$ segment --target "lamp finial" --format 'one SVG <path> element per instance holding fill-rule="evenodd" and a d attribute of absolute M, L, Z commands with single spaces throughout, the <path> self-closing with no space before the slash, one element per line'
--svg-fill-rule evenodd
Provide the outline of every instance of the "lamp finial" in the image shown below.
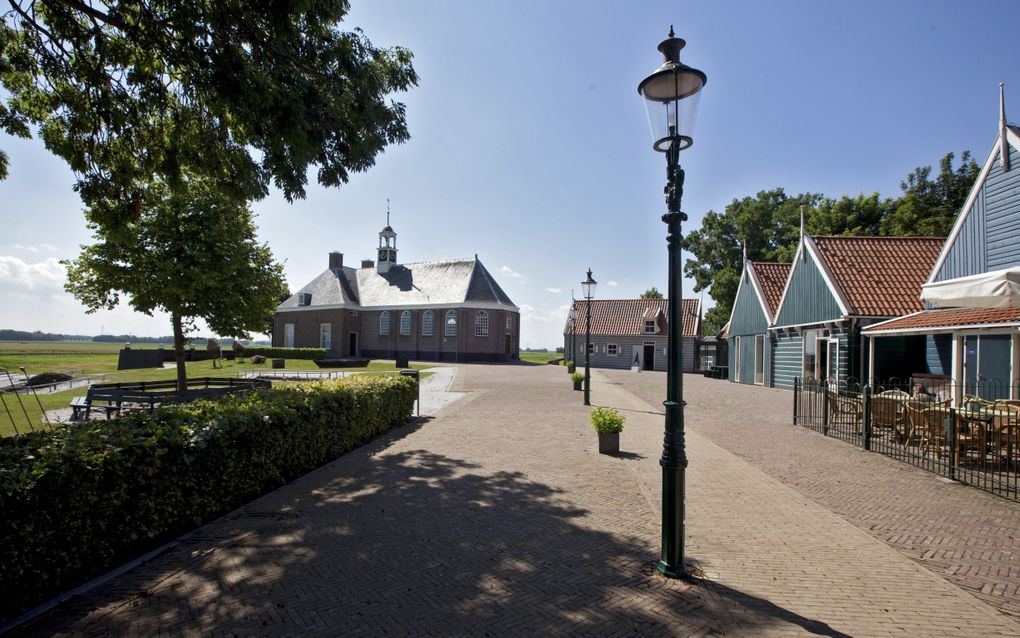
<path fill-rule="evenodd" d="M 675 37 L 674 29 L 672 23 L 670 26 L 669 36 L 667 37 L 671 38 Z"/>
<path fill-rule="evenodd" d="M 1000 138 L 999 142 L 1000 146 L 1000 166 L 1003 171 L 1010 171 L 1009 152 L 1009 143 L 1007 140 L 1007 123 L 1005 114 L 1004 97 L 1004 82 L 1000 81 L 999 85 L 1000 91 Z"/>

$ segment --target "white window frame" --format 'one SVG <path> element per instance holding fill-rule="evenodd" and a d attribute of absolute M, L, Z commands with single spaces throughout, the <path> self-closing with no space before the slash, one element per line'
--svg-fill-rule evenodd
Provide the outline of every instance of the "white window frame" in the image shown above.
<path fill-rule="evenodd" d="M 412 328 L 412 314 L 410 310 L 401 311 L 399 323 L 399 334 L 402 336 L 410 336 Z"/>
<path fill-rule="evenodd" d="M 425 310 L 422 315 L 422 322 L 421 335 L 424 336 L 429 337 L 433 336 L 434 322 L 434 314 L 432 310 Z"/>
<path fill-rule="evenodd" d="M 457 336 L 458 324 L 456 313 L 454 310 L 450 310 L 445 313 L 444 322 L 444 335 L 448 337 L 453 337 Z"/>
<path fill-rule="evenodd" d="M 618 344 L 611 343 L 606 345 L 606 352 L 607 356 L 619 356 L 619 349 Z"/>
<path fill-rule="evenodd" d="M 388 336 L 390 333 L 390 311 L 382 311 L 379 316 L 379 336 Z"/>
<path fill-rule="evenodd" d="M 646 319 L 644 322 L 644 334 L 657 334 L 657 327 L 656 323 L 654 319 Z"/>
<path fill-rule="evenodd" d="M 733 380 L 737 382 L 741 382 L 740 373 L 741 349 L 741 336 L 736 336 L 734 340 L 735 341 L 734 345 L 735 353 L 734 361 Z"/>
<path fill-rule="evenodd" d="M 330 323 L 322 323 L 320 326 L 320 343 L 319 347 L 326 350 L 330 350 L 332 346 L 331 337 L 331 329 L 332 327 Z"/>
<path fill-rule="evenodd" d="M 475 321 L 475 337 L 485 337 L 489 336 L 489 320 L 488 313 L 483 310 L 476 312 Z"/>
<path fill-rule="evenodd" d="M 513 328 L 513 318 L 512 314 L 508 313 L 507 312 L 506 319 L 506 329 L 508 330 L 512 330 Z"/>

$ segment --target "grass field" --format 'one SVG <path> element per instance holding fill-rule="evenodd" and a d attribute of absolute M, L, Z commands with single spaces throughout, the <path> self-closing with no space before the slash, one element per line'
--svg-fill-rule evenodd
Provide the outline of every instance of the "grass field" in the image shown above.
<path fill-rule="evenodd" d="M 123 344 L 108 344 L 89 342 L 22 342 L 0 341 L 0 367 L 8 370 L 16 378 L 22 376 L 19 367 L 24 367 L 30 375 L 52 371 L 80 370 L 87 374 L 106 374 L 105 378 L 96 382 L 117 382 L 167 380 L 176 378 L 176 368 L 171 365 L 158 369 L 116 370 L 119 351 Z M 44 426 L 43 411 L 67 408 L 73 397 L 84 395 L 87 388 L 82 387 L 59 392 L 22 395 L 4 394 L 3 399 L 6 406 L 0 405 L 0 436 L 7 436 Z M 218 368 L 213 369 L 213 361 L 190 362 L 186 364 L 188 377 L 231 377 L 243 372 L 270 370 L 268 364 L 256 365 L 247 360 L 243 363 L 232 361 L 221 361 Z M 396 369 L 392 362 L 373 361 L 366 367 L 345 369 L 351 371 L 370 371 L 380 373 L 395 373 Z M 286 359 L 286 370 L 318 370 L 313 360 Z M 414 368 L 432 367 L 427 364 L 414 364 Z M 139 344 L 139 347 L 156 347 L 157 344 Z"/>
<path fill-rule="evenodd" d="M 553 359 L 560 358 L 564 356 L 562 353 L 550 352 L 528 352 L 522 351 L 520 354 L 520 359 L 527 362 L 544 364 L 547 363 Z"/>

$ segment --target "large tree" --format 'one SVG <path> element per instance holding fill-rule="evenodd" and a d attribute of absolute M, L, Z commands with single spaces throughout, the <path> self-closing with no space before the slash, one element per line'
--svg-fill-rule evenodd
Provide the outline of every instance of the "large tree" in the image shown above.
<path fill-rule="evenodd" d="M 657 290 L 654 286 L 641 293 L 640 298 L 643 299 L 663 299 L 663 296 L 661 292 Z"/>
<path fill-rule="evenodd" d="M 219 0 L 10 0 L 0 22 L 0 85 L 7 94 L 0 104 L 0 130 L 25 138 L 36 124 L 46 147 L 69 163 L 92 223 L 116 231 L 139 216 L 147 183 L 154 176 L 175 190 L 185 175 L 216 180 L 208 183 L 238 199 L 250 201 L 265 196 L 272 182 L 290 199 L 304 197 L 308 167 L 316 166 L 318 182 L 331 187 L 345 183 L 350 172 L 368 169 L 384 146 L 408 140 L 404 107 L 386 96 L 417 84 L 409 50 L 375 48 L 359 29 L 347 32 L 337 29 L 350 6 L 342 0 L 306 0 L 302 2 Z M 7 174 L 8 157 L 0 153 L 0 179 Z"/>
<path fill-rule="evenodd" d="M 968 151 L 964 151 L 960 157 L 960 165 L 953 169 L 954 152 L 947 153 L 939 162 L 939 173 L 934 180 L 930 178 L 932 167 L 928 166 L 915 168 L 901 184 L 902 195 L 891 212 L 883 220 L 881 234 L 895 236 L 946 236 L 950 231 L 958 214 L 962 208 L 980 170 Z"/>
<path fill-rule="evenodd" d="M 223 193 L 208 180 L 188 178 L 176 189 L 160 182 L 150 183 L 142 192 L 142 207 L 138 218 L 127 222 L 127 233 L 110 233 L 92 223 L 97 243 L 85 247 L 76 261 L 64 262 L 68 269 L 67 290 L 80 299 L 89 312 L 114 308 L 125 294 L 132 309 L 147 314 L 159 309 L 171 314 L 179 390 L 186 390 L 185 352 L 186 336 L 196 319 L 201 319 L 218 335 L 247 339 L 251 331 L 264 331 L 286 286 L 281 266 L 274 261 L 268 246 L 257 243 L 252 213 L 247 205 Z"/>

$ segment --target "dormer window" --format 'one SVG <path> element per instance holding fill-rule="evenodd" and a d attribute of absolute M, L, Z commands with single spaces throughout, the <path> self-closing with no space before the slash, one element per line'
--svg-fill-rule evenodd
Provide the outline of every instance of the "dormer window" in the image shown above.
<path fill-rule="evenodd" d="M 303 292 L 298 294 L 298 306 L 307 306 L 311 305 L 312 294 Z"/>
<path fill-rule="evenodd" d="M 657 331 L 657 327 L 655 319 L 646 319 L 644 323 L 644 334 L 655 334 Z"/>

